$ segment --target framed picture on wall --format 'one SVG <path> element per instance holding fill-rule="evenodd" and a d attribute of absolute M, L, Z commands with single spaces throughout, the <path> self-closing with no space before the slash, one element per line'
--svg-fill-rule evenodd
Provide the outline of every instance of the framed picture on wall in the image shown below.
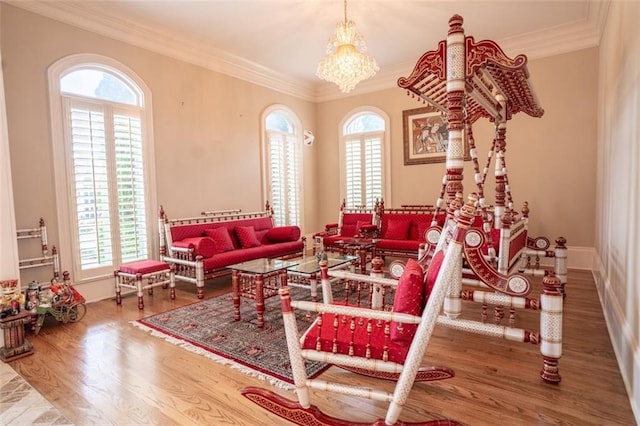
<path fill-rule="evenodd" d="M 448 143 L 448 133 L 447 124 L 441 113 L 432 107 L 423 107 L 420 108 L 403 111 L 404 162 L 405 165 L 445 162 L 446 158 L 446 154 Z"/>
<path fill-rule="evenodd" d="M 444 116 L 433 107 L 425 107 L 421 108 L 413 109 L 403 111 L 404 165 L 445 162 L 448 145 L 448 125 Z M 464 160 L 469 162 L 470 158 L 469 143 L 463 130 L 462 136 L 464 140 Z"/>

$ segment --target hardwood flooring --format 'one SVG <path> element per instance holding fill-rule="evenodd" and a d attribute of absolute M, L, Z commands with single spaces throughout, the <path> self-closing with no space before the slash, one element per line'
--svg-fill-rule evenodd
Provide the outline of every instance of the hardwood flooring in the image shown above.
<path fill-rule="evenodd" d="M 196 301 L 194 285 L 179 282 L 176 301 L 169 301 L 168 292 L 156 288 L 154 296 L 145 295 L 145 311 L 138 312 L 135 295 L 126 296 L 120 308 L 111 300 L 88 304 L 86 317 L 78 323 L 64 324 L 48 319 L 38 336 L 27 335 L 35 350 L 34 355 L 13 361 L 10 365 L 70 421 L 78 425 L 270 425 L 286 423 L 246 400 L 239 392 L 247 385 L 268 388 L 294 400 L 295 395 L 150 335 L 132 326 L 130 321 Z M 411 421 L 449 417 L 468 425 L 636 425 L 609 339 L 591 272 L 570 270 L 565 302 L 563 355 L 559 364 L 562 381 L 559 385 L 548 385 L 538 377 L 542 363 L 537 346 L 487 338 L 437 326 L 426 355 L 430 363 L 447 366 L 455 370 L 457 376 L 447 381 L 415 385 L 400 420 Z M 387 405 L 357 398 L 335 396 L 327 393 L 312 392 L 312 402 L 327 413 L 356 421 L 371 421 L 384 416 Z M 205 292 L 207 298 L 230 291 L 230 278 L 208 281 Z M 379 382 L 331 367 L 325 374 L 365 385 Z M 519 317 L 518 326 L 538 330 L 538 315 L 524 312 Z M 463 310 L 479 319 L 478 308 L 465 304 Z M 385 389 L 392 389 L 393 383 L 384 383 Z"/>

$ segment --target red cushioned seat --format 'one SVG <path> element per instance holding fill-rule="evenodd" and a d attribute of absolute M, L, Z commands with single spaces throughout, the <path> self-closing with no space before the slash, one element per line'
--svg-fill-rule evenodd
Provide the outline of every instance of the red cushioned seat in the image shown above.
<path fill-rule="evenodd" d="M 385 338 L 384 331 L 386 324 L 382 321 L 353 317 L 355 321 L 364 321 L 371 326 L 371 335 L 368 334 L 366 324 L 351 329 L 351 319 L 340 316 L 338 321 L 335 321 L 336 315 L 328 313 L 323 313 L 321 326 L 317 319 L 303 336 L 303 349 L 317 350 L 318 338 L 321 346 L 321 351 L 331 353 L 335 347 L 337 353 L 344 354 L 350 354 L 350 349 L 353 349 L 353 356 L 364 357 L 369 350 L 369 358 L 382 360 L 384 352 L 385 342 L 388 349 L 388 361 L 403 363 L 406 357 L 410 345 L 406 342 L 395 342 Z M 338 327 L 336 334 L 334 326 L 336 322 Z"/>
<path fill-rule="evenodd" d="M 118 272 L 122 272 L 130 274 L 137 274 L 139 273 L 143 275 L 145 274 L 157 272 L 170 269 L 170 267 L 167 263 L 159 261 L 151 260 L 143 260 L 145 261 L 140 261 L 121 265 Z"/>

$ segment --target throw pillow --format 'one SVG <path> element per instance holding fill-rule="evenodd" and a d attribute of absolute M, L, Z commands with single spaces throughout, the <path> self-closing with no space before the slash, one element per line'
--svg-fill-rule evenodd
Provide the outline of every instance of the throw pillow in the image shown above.
<path fill-rule="evenodd" d="M 406 240 L 407 238 L 410 222 L 407 220 L 389 220 L 385 233 L 382 237 L 386 239 L 399 240 Z"/>
<path fill-rule="evenodd" d="M 426 278 L 425 285 L 426 283 L 425 294 L 425 305 L 432 291 L 439 273 L 441 267 L 444 259 L 444 253 L 442 250 L 438 250 L 433 256 L 430 263 L 426 273 Z"/>
<path fill-rule="evenodd" d="M 183 244 L 187 244 L 187 248 L 194 247 L 194 253 L 197 257 L 199 255 L 205 258 L 212 257 L 215 253 L 216 246 L 214 240 L 209 237 L 195 237 L 191 238 L 186 238 L 181 241 Z M 179 246 L 179 242 L 175 242 L 173 246 Z"/>
<path fill-rule="evenodd" d="M 281 226 L 279 227 L 274 227 L 268 230 L 266 234 L 267 239 L 271 242 L 277 243 L 281 242 L 285 242 L 296 241 L 300 238 L 301 232 L 299 226 Z"/>
<path fill-rule="evenodd" d="M 248 248 L 260 246 L 261 244 L 256 235 L 255 228 L 252 226 L 235 226 L 235 232 L 242 247 L 243 248 Z"/>
<path fill-rule="evenodd" d="M 358 221 L 356 225 L 356 234 L 364 235 L 368 235 L 373 231 L 374 231 L 376 227 L 369 221 Z"/>
<path fill-rule="evenodd" d="M 215 253 L 220 253 L 230 251 L 235 249 L 231 237 L 227 228 L 223 226 L 211 229 L 205 229 L 205 234 L 213 240 L 215 244 Z"/>
<path fill-rule="evenodd" d="M 405 268 L 398 282 L 393 307 L 393 312 L 405 313 L 415 315 L 420 315 L 424 307 L 424 297 L 423 270 L 416 260 L 409 258 Z M 417 324 L 401 324 L 394 321 L 390 327 L 390 337 L 392 341 L 399 342 L 410 343 L 417 329 Z"/>

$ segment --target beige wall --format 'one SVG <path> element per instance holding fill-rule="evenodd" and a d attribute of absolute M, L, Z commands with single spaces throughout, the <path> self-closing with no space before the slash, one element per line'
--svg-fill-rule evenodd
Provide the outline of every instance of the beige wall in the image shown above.
<path fill-rule="evenodd" d="M 244 211 L 262 210 L 264 204 L 261 179 L 260 115 L 271 104 L 285 104 L 298 115 L 304 129 L 315 129 L 315 107 L 312 103 L 88 32 L 2 3 L 2 46 L 8 122 L 17 222 L 18 228 L 36 227 L 39 217 L 44 217 L 49 225 L 49 239 L 54 245 L 58 240 L 57 220 L 47 84 L 47 69 L 53 63 L 69 54 L 90 53 L 108 56 L 128 66 L 146 83 L 152 93 L 158 203 L 162 203 L 170 217 L 197 216 L 201 210 L 240 208 Z M 313 160 L 316 146 L 304 148 L 304 193 L 315 193 L 315 164 Z M 316 211 L 314 197 L 307 197 L 304 222 L 314 224 Z M 60 252 L 64 269 L 69 269 L 65 253 Z M 22 281 L 33 280 L 31 274 L 25 273 Z"/>
<path fill-rule="evenodd" d="M 532 235 L 545 235 L 552 238 L 562 235 L 567 238 L 569 245 L 588 248 L 594 245 L 597 77 L 597 49 L 593 48 L 530 62 L 529 69 L 533 83 L 545 112 L 543 118 L 533 118 L 522 113 L 518 114 L 507 124 L 507 165 L 515 206 L 520 211 L 523 201 L 528 201 L 531 212 L 530 231 Z M 339 185 L 338 146 L 338 123 L 353 109 L 362 105 L 375 106 L 385 111 L 391 119 L 391 155 L 392 201 L 386 205 L 399 206 L 403 204 L 434 204 L 438 196 L 444 171 L 444 163 L 405 166 L 403 156 L 402 111 L 423 106 L 415 100 L 405 95 L 405 91 L 398 88 L 318 104 L 317 122 L 319 130 L 317 141 L 323 147 L 318 160 L 322 176 L 319 180 L 319 195 L 323 201 L 320 218 L 324 223 L 335 222 L 337 209 L 340 203 L 339 195 L 335 188 Z M 473 127 L 482 170 L 493 136 L 493 125 L 486 120 L 481 120 Z M 472 162 L 465 162 L 465 192 L 475 190 Z M 487 199 L 493 199 L 492 185 L 487 191 Z"/>
<path fill-rule="evenodd" d="M 640 151 L 639 147 L 640 129 L 638 123 L 640 116 L 640 34 L 637 27 L 640 16 L 640 2 L 611 2 L 604 34 L 601 43 L 599 65 L 599 104 L 597 203 L 597 222 L 595 247 L 597 256 L 595 276 L 609 331 L 620 368 L 636 418 L 640 424 L 640 261 Z"/>

